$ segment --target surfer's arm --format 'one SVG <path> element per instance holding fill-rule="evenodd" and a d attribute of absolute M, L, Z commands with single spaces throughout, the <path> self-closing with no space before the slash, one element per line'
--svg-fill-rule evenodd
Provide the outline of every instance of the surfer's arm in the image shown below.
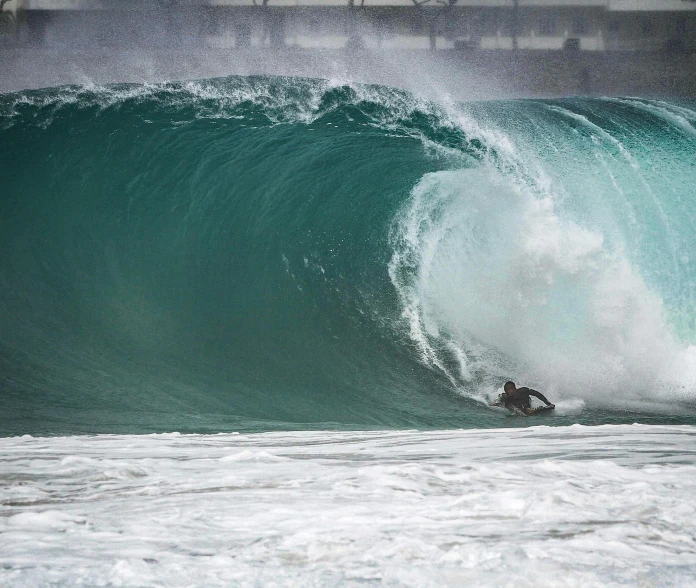
<path fill-rule="evenodd" d="M 537 391 L 530 389 L 529 390 L 529 395 L 534 396 L 539 399 L 543 401 L 547 406 L 551 406 L 552 405 L 544 395 Z"/>

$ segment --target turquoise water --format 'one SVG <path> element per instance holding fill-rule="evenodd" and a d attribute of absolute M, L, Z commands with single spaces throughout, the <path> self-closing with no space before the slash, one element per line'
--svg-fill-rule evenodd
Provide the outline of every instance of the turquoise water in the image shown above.
<path fill-rule="evenodd" d="M 173 431 L 201 432 L 323 428 L 439 428 L 638 422 L 696 423 L 696 231 L 696 102 L 590 98 L 436 104 L 395 89 L 300 79 L 252 77 L 145 86 L 69 87 L 0 95 L 0 435 Z M 485 405 L 510 378 L 543 391 L 560 407 L 553 417 L 511 418 Z"/>

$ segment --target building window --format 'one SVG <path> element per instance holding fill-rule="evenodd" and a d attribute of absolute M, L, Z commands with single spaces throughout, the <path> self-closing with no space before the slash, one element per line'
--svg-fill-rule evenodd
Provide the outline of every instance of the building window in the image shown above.
<path fill-rule="evenodd" d="M 572 33 L 575 35 L 586 35 L 589 31 L 588 21 L 585 16 L 574 17 L 572 23 Z"/>
<path fill-rule="evenodd" d="M 608 22 L 608 24 L 607 28 L 609 32 L 616 33 L 619 31 L 619 22 L 617 19 L 613 19 Z"/>
<path fill-rule="evenodd" d="M 468 34 L 470 29 L 469 22 L 469 17 L 461 15 L 454 19 L 453 23 L 454 29 L 456 35 L 464 35 Z"/>
<path fill-rule="evenodd" d="M 375 27 L 377 31 L 379 36 L 386 36 L 388 37 L 393 36 L 393 30 L 392 21 L 387 14 L 378 14 L 375 18 Z"/>
<path fill-rule="evenodd" d="M 543 15 L 539 17 L 538 24 L 538 30 L 540 35 L 554 35 L 556 31 L 556 19 L 555 15 Z"/>
<path fill-rule="evenodd" d="M 506 37 L 510 37 L 515 33 L 514 28 L 514 16 L 506 12 L 500 15 L 499 20 L 499 30 L 501 35 Z"/>
<path fill-rule="evenodd" d="M 421 34 L 423 31 L 423 20 L 420 14 L 416 14 L 412 16 L 410 26 L 410 30 L 412 34 Z"/>
<path fill-rule="evenodd" d="M 483 36 L 493 36 L 496 34 L 497 30 L 496 14 L 492 12 L 483 12 L 479 25 L 479 33 Z"/>
<path fill-rule="evenodd" d="M 316 15 L 312 15 L 307 19 L 307 23 L 311 32 L 314 33 L 321 33 L 321 22 L 320 18 Z"/>

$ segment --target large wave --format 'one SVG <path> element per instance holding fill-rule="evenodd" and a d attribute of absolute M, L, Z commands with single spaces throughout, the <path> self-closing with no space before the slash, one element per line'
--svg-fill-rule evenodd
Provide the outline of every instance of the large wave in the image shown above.
<path fill-rule="evenodd" d="M 585 412 L 565 419 L 617 420 L 627 410 L 689 412 L 696 392 L 692 259 L 696 134 L 695 104 L 641 100 L 577 99 L 462 104 L 429 102 L 395 89 L 326 81 L 257 77 L 145 86 L 71 87 L 11 94 L 0 97 L 3 196 L 0 200 L 0 360 L 4 432 L 44 432 L 259 429 L 314 426 L 393 427 L 498 426 L 509 422 L 482 406 L 506 379 L 514 378 L 549 391 L 570 412 L 585 402 Z"/>

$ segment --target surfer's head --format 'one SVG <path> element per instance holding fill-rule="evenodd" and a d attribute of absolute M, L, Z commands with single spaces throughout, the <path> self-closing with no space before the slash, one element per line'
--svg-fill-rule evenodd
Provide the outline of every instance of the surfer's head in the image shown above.
<path fill-rule="evenodd" d="M 509 381 L 504 384 L 504 392 L 508 395 L 509 395 L 515 392 L 516 388 L 516 387 L 514 383 L 515 382 Z"/>

